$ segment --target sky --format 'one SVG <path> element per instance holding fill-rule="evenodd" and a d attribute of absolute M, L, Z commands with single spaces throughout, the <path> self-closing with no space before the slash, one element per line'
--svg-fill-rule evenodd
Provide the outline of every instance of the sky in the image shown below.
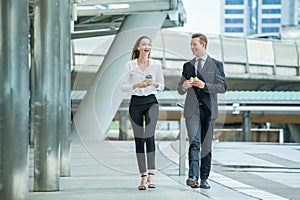
<path fill-rule="evenodd" d="M 183 27 L 176 28 L 176 30 L 180 30 L 190 32 L 199 32 L 209 34 L 220 34 L 220 17 L 221 19 L 220 12 L 221 14 L 220 7 L 221 1 L 219 0 L 182 0 L 185 8 L 187 17 L 187 21 Z"/>

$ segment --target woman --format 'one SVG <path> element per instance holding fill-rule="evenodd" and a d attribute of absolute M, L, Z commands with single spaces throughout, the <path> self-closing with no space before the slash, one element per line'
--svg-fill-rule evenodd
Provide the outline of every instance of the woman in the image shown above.
<path fill-rule="evenodd" d="M 131 54 L 131 61 L 128 62 L 126 66 L 127 72 L 123 80 L 122 89 L 124 91 L 131 92 L 131 98 L 129 108 L 130 120 L 132 125 L 135 142 L 137 160 L 140 174 L 141 174 L 141 181 L 138 187 L 139 190 L 145 190 L 148 182 L 148 188 L 154 188 L 156 187 L 153 181 L 155 166 L 155 137 L 154 137 L 159 111 L 158 103 L 155 95 L 158 90 L 164 90 L 164 78 L 162 68 L 160 63 L 150 58 L 151 47 L 151 39 L 147 36 L 142 36 L 136 41 Z M 146 154 L 145 154 L 145 143 L 146 145 Z"/>

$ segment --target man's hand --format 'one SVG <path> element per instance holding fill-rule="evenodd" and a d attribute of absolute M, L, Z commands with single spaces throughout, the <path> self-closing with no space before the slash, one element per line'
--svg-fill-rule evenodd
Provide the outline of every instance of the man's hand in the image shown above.
<path fill-rule="evenodd" d="M 193 86 L 193 80 L 187 80 L 183 83 L 182 88 L 183 90 L 187 90 L 189 88 Z"/>
<path fill-rule="evenodd" d="M 197 88 L 203 89 L 205 86 L 205 82 L 204 82 L 201 80 L 197 79 L 193 81 L 192 86 L 199 87 Z"/>

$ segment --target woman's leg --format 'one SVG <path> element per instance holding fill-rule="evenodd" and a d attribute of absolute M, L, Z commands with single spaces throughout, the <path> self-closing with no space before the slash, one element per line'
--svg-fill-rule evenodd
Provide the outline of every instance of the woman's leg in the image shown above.
<path fill-rule="evenodd" d="M 147 179 L 147 172 L 145 156 L 145 151 L 144 147 L 145 141 L 145 136 L 143 125 L 143 110 L 138 106 L 130 106 L 129 108 L 130 120 L 133 128 L 133 132 L 134 136 L 136 153 L 137 160 L 139 171 L 141 175 L 141 179 L 140 184 L 138 187 L 139 190 L 144 190 L 146 189 Z"/>
<path fill-rule="evenodd" d="M 146 114 L 145 119 L 146 124 L 145 129 L 146 141 L 147 155 L 147 159 L 148 169 L 150 169 L 154 170 L 155 168 L 155 132 L 156 126 L 158 119 L 158 114 L 159 110 L 158 108 L 158 104 L 152 104 Z"/>
<path fill-rule="evenodd" d="M 146 138 L 147 157 L 148 173 L 148 187 L 150 188 L 154 188 L 156 187 L 153 180 L 154 172 L 156 167 L 155 164 L 155 140 L 153 135 L 152 137 L 150 137 Z"/>
<path fill-rule="evenodd" d="M 158 104 L 152 104 L 146 114 L 145 119 L 146 124 L 145 128 L 146 142 L 147 155 L 148 175 L 148 183 L 149 183 L 148 187 L 151 188 L 155 188 L 155 186 L 153 182 L 153 178 L 155 167 L 156 169 L 155 160 L 155 132 L 158 119 L 159 109 Z"/>
<path fill-rule="evenodd" d="M 145 138 L 140 138 L 136 137 L 134 138 L 135 140 L 136 151 L 137 163 L 138 161 L 139 172 L 142 174 L 146 172 L 147 170 L 146 166 L 145 153 L 144 146 L 145 142 Z"/>
<path fill-rule="evenodd" d="M 136 154 L 139 170 L 141 174 L 146 172 L 147 171 L 146 168 L 145 151 L 144 147 L 145 139 L 145 135 L 143 125 L 143 111 L 141 107 L 139 106 L 130 106 L 129 108 L 130 120 L 133 128 L 133 132 L 135 141 Z"/>

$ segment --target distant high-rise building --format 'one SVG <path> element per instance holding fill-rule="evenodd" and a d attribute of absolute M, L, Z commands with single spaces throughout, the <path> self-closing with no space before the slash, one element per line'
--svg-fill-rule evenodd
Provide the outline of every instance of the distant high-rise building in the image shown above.
<path fill-rule="evenodd" d="M 297 24 L 300 25 L 300 0 L 298 0 L 297 4 L 298 2 L 297 9 Z"/>
<path fill-rule="evenodd" d="M 300 0 L 223 0 L 222 3 L 221 26 L 221 30 L 222 34 L 237 36 L 246 36 L 256 34 L 275 34 L 280 32 L 282 25 L 293 25 L 300 24 L 300 9 L 298 5 L 300 5 Z"/>
<path fill-rule="evenodd" d="M 299 17 L 299 4 L 300 0 L 282 0 L 282 25 L 285 26 L 298 25 Z"/>

